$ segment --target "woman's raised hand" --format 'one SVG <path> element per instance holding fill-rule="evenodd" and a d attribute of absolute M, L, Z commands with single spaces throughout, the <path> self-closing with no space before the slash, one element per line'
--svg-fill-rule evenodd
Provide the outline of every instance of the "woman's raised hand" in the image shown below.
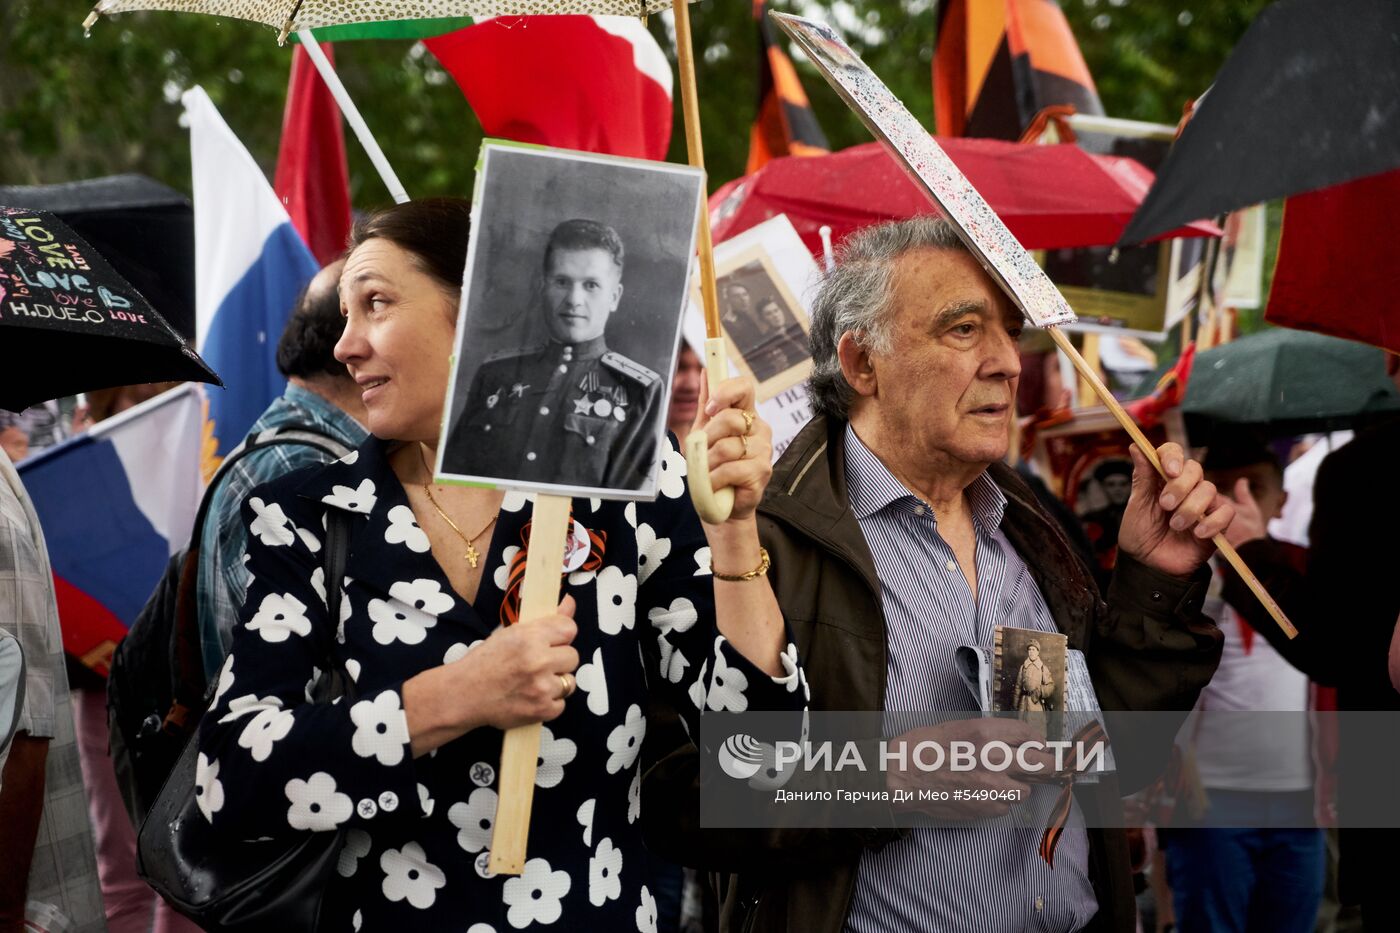
<path fill-rule="evenodd" d="M 752 520 L 772 472 L 772 430 L 755 412 L 755 385 L 748 377 L 736 377 L 721 382 L 711 396 L 706 380 L 702 378 L 697 417 L 692 430 L 704 430 L 708 438 L 708 453 L 711 485 L 716 489 L 734 488 L 735 500 L 728 522 Z"/>

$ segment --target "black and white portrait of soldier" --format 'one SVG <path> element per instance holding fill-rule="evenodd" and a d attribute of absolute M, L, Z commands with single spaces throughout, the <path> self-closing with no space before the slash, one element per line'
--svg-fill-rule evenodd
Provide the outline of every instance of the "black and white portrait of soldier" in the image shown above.
<path fill-rule="evenodd" d="M 480 230 L 472 242 L 450 421 L 440 472 L 447 475 L 496 480 L 503 485 L 648 495 L 662 434 L 672 366 L 700 188 L 692 176 L 621 160 L 509 147 L 489 147 L 481 189 Z"/>

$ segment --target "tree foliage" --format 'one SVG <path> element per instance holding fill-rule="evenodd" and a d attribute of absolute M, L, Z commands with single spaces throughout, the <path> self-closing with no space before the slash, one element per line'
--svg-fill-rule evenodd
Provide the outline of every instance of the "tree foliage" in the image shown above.
<path fill-rule="evenodd" d="M 191 14 L 135 13 L 100 20 L 86 39 L 80 26 L 91 0 L 3 0 L 0 11 L 0 184 L 48 183 L 122 172 L 142 172 L 186 192 L 190 189 L 187 136 L 180 125 L 180 92 L 201 84 L 270 177 L 276 158 L 291 50 L 277 47 L 273 31 L 260 25 Z M 1175 123 L 1186 100 L 1202 92 L 1264 0 L 1176 0 L 1062 0 L 1110 115 Z M 335 54 L 342 79 L 411 195 L 468 194 L 481 128 L 453 82 L 421 45 L 402 40 L 338 43 Z M 706 0 L 691 7 L 706 159 L 713 188 L 743 172 L 756 100 L 758 40 L 748 0 Z M 773 0 L 772 7 L 825 16 L 842 28 L 853 46 L 925 124 L 933 126 L 931 73 L 937 7 L 931 0 Z M 808 64 L 794 54 L 817 117 L 835 148 L 866 142 L 870 136 Z M 389 197 L 357 143 L 348 137 L 353 203 L 360 208 L 383 203 Z M 670 159 L 686 160 L 678 91 Z M 669 12 L 647 24 L 673 58 Z"/>

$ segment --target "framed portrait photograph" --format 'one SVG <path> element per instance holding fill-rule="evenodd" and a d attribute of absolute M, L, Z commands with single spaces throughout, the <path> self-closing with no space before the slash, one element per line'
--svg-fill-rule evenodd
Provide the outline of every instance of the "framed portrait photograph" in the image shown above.
<path fill-rule="evenodd" d="M 704 190 L 704 173 L 686 166 L 487 141 L 478 166 L 470 241 L 459 310 L 454 361 L 435 473 L 440 482 L 469 483 L 559 495 L 630 499 L 654 498 L 668 402 Z"/>
<path fill-rule="evenodd" d="M 1038 714 L 1061 713 L 1065 711 L 1067 638 L 1064 634 L 998 625 L 993 636 L 995 650 L 993 711 L 1015 713 L 1025 721 L 1035 722 Z"/>
<path fill-rule="evenodd" d="M 812 370 L 808 337 L 810 322 L 805 310 L 760 242 L 716 264 L 716 280 L 721 322 L 731 360 L 741 373 L 754 379 L 758 400 L 766 400 L 806 380 Z"/>

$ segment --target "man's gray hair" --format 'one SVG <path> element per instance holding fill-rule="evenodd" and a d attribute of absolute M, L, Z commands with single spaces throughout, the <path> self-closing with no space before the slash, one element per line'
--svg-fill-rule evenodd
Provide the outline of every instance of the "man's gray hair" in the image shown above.
<path fill-rule="evenodd" d="M 853 332 L 860 346 L 870 352 L 889 353 L 892 342 L 891 320 L 895 262 L 906 253 L 923 248 L 954 251 L 967 249 L 951 224 L 938 215 L 923 215 L 907 220 L 888 222 L 862 229 L 848 238 L 839 249 L 834 268 L 826 274 L 812 306 L 810 343 L 814 365 L 807 388 L 814 413 L 846 420 L 855 393 L 842 373 L 837 348 L 844 333 Z"/>

